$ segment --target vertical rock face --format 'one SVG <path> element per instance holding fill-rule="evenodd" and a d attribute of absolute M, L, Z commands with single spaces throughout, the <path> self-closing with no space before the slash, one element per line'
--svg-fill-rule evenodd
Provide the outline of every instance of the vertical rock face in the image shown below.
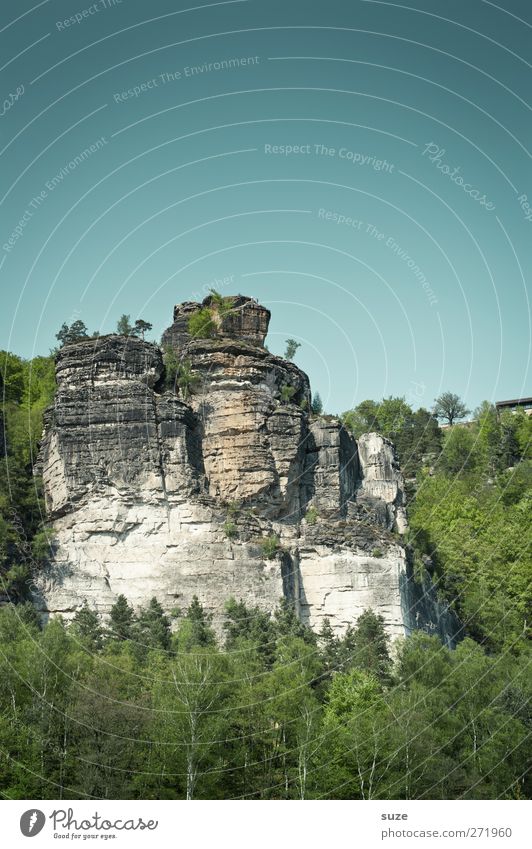
<path fill-rule="evenodd" d="M 174 308 L 174 322 L 163 338 L 194 373 L 186 399 L 165 388 L 164 365 L 160 348 L 130 337 L 112 336 L 70 344 L 58 353 L 55 405 L 47 412 L 40 459 L 55 557 L 38 577 L 37 601 L 43 613 L 71 616 L 85 601 L 106 615 L 121 592 L 136 606 L 145 606 L 154 595 L 167 610 L 186 608 L 196 594 L 221 632 L 224 603 L 232 596 L 272 612 L 283 595 L 291 598 L 302 620 L 319 629 L 325 616 L 339 633 L 369 607 L 382 614 L 390 635 L 397 636 L 416 626 L 429 627 L 435 602 L 414 588 L 400 536 L 406 525 L 402 477 L 390 442 L 375 434 L 365 434 L 357 443 L 336 419 L 309 417 L 310 390 L 307 376 L 292 363 L 270 354 L 263 346 L 270 313 L 248 297 L 234 296 L 214 338 L 191 339 L 186 319 L 202 305 L 187 303 Z M 262 541 L 275 534 L 281 544 L 277 556 L 265 560 Z M 229 516 L 237 531 L 228 538 L 225 527 Z M 435 628 L 442 628 L 443 617 L 434 611 Z"/>
<path fill-rule="evenodd" d="M 357 502 L 367 507 L 368 511 L 374 510 L 379 511 L 382 504 L 386 505 L 385 524 L 391 530 L 395 527 L 400 534 L 404 533 L 407 527 L 406 513 L 404 503 L 404 480 L 397 461 L 392 442 L 376 433 L 362 434 L 358 441 L 358 451 L 360 463 L 360 481 Z"/>

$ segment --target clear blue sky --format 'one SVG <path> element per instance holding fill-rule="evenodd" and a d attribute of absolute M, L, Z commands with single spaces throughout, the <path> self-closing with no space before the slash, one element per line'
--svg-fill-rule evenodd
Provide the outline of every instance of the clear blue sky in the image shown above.
<path fill-rule="evenodd" d="M 403 395 L 415 406 L 429 406 L 440 390 L 456 390 L 473 408 L 484 398 L 495 400 L 532 393 L 529 377 L 530 310 L 527 294 L 532 264 L 531 65 L 532 9 L 527 1 L 410 0 L 408 4 L 369 1 L 247 0 L 226 3 L 174 2 L 24 0 L 3 5 L 0 29 L 3 103 L 1 121 L 1 346 L 25 356 L 49 351 L 60 323 L 82 318 L 91 330 L 110 331 L 123 311 L 153 322 L 156 337 L 171 323 L 173 303 L 196 298 L 203 287 L 252 295 L 273 310 L 269 348 L 281 354 L 288 335 L 303 343 L 296 359 L 331 412 L 340 412 L 368 397 Z"/>

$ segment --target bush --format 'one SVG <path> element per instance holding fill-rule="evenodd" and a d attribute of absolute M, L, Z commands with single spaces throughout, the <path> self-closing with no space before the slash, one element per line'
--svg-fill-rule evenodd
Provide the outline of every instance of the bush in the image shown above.
<path fill-rule="evenodd" d="M 211 288 L 210 293 L 212 300 L 212 305 L 222 318 L 229 314 L 233 309 L 233 297 L 224 297 L 218 292 L 215 289 Z"/>
<path fill-rule="evenodd" d="M 292 386 L 288 385 L 283 385 L 280 392 L 281 398 L 283 403 L 288 404 L 291 400 L 296 392 L 296 388 Z"/>
<path fill-rule="evenodd" d="M 381 548 L 377 547 L 376 547 L 371 551 L 371 556 L 375 558 L 379 558 L 383 557 L 383 552 Z"/>
<path fill-rule="evenodd" d="M 216 332 L 216 326 L 213 315 L 213 311 L 209 307 L 204 307 L 192 314 L 188 320 L 188 333 L 194 338 L 204 339 L 213 337 Z"/>
<path fill-rule="evenodd" d="M 263 539 L 260 544 L 262 550 L 263 556 L 267 559 L 272 559 L 278 552 L 280 548 L 280 541 L 278 537 L 274 534 Z"/>
<path fill-rule="evenodd" d="M 316 524 L 318 517 L 318 513 L 315 507 L 311 506 L 307 511 L 305 516 L 305 520 L 307 524 L 312 525 Z"/>
<path fill-rule="evenodd" d="M 228 539 L 233 539 L 237 537 L 238 533 L 238 529 L 236 524 L 232 521 L 228 519 L 223 525 L 223 529 L 225 534 Z"/>
<path fill-rule="evenodd" d="M 172 348 L 169 347 L 164 349 L 163 356 L 163 360 L 165 368 L 165 377 L 164 382 L 165 388 L 175 391 L 177 377 L 179 370 L 179 361 L 175 352 Z"/>

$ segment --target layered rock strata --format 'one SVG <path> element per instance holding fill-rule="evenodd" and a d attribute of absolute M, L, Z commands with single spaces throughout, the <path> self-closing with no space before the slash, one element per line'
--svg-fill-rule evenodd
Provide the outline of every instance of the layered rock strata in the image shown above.
<path fill-rule="evenodd" d="M 450 626 L 433 596 L 413 583 L 401 535 L 406 526 L 403 480 L 390 442 L 375 434 L 366 434 L 356 442 L 336 418 L 309 416 L 310 390 L 307 376 L 295 365 L 271 354 L 264 347 L 270 312 L 244 296 L 236 296 L 213 338 L 193 339 L 188 332 L 188 317 L 207 304 L 179 304 L 163 341 L 190 376 L 176 395 L 158 347 L 131 337 L 111 336 L 66 345 L 57 355 L 57 391 L 53 407 L 46 413 L 40 460 L 54 556 L 38 577 L 37 601 L 43 614 L 71 616 L 85 601 L 105 615 L 121 592 L 138 608 L 156 596 L 166 610 L 185 609 L 197 594 L 221 634 L 224 604 L 231 596 L 272 612 L 283 595 L 292 600 L 301 619 L 318 630 L 326 616 L 339 633 L 369 607 L 382 615 L 392 638 L 419 626 L 445 634 Z M 266 539 L 278 541 L 277 552 L 267 551 Z"/>

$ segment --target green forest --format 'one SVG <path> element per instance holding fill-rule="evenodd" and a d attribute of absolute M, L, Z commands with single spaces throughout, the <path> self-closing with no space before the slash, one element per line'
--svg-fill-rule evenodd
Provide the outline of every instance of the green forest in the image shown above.
<path fill-rule="evenodd" d="M 431 410 L 413 410 L 401 397 L 364 402 L 341 418 L 353 435 L 374 429 L 393 440 L 407 481 L 409 525 L 406 542 L 417 576 L 428 569 L 442 599 L 455 611 L 464 628 L 455 649 L 444 647 L 436 637 L 418 631 L 391 648 L 380 617 L 368 609 L 342 638 L 335 637 L 327 621 L 319 635 L 300 624 L 289 604 L 281 602 L 273 617 L 228 597 L 223 641 L 216 639 L 208 616 L 197 599 L 186 609 L 166 615 L 156 598 L 145 610 L 134 611 L 122 595 L 105 623 L 86 605 L 69 625 L 56 618 L 43 627 L 30 601 L 32 577 L 49 555 L 40 481 L 34 470 L 43 415 L 54 394 L 54 357 L 25 360 L 4 352 L 2 356 L 2 423 L 0 442 L 0 593 L 0 793 L 7 799 L 519 799 L 531 797 L 530 752 L 532 679 L 530 675 L 532 418 L 522 413 L 499 413 L 487 402 L 474 412 L 471 423 L 441 429 Z"/>

